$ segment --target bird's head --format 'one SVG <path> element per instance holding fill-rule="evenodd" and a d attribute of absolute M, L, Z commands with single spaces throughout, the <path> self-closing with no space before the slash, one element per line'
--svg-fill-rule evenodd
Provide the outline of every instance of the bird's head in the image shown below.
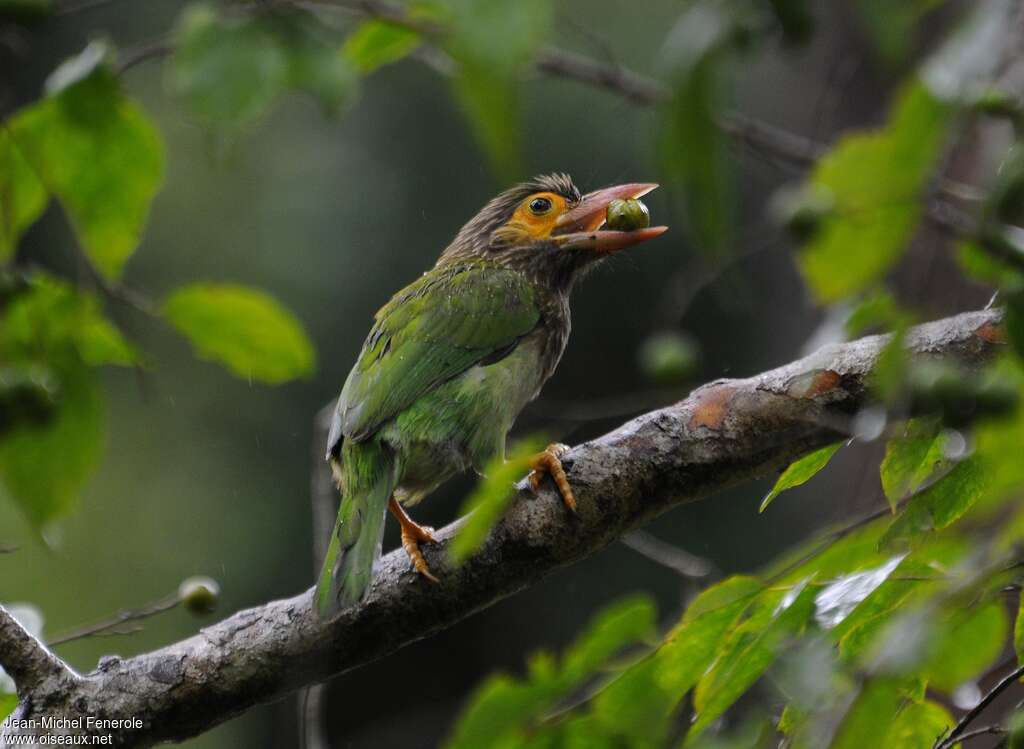
<path fill-rule="evenodd" d="M 618 251 L 662 234 L 668 227 L 660 226 L 627 231 L 616 231 L 603 228 L 609 203 L 617 199 L 638 198 L 658 187 L 650 183 L 628 183 L 582 194 L 566 173 L 539 176 L 506 190 L 492 200 L 462 228 L 438 261 L 438 265 L 476 257 L 526 271 L 540 280 L 568 287 L 581 270 Z"/>

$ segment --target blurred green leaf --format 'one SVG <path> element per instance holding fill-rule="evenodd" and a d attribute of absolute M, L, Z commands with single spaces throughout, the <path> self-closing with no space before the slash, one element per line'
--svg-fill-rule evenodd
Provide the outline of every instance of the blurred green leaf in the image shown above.
<path fill-rule="evenodd" d="M 687 740 L 691 741 L 716 720 L 751 686 L 758 680 L 775 660 L 778 650 L 787 638 L 795 636 L 804 628 L 814 610 L 814 593 L 804 580 L 784 592 L 774 590 L 763 593 L 755 603 L 749 617 L 742 621 L 729 633 L 714 663 L 698 683 L 694 697 L 694 706 L 697 714 Z"/>
<path fill-rule="evenodd" d="M 358 75 L 339 47 L 317 24 L 312 16 L 304 14 L 295 14 L 277 18 L 274 26 L 278 39 L 286 54 L 288 69 L 288 85 L 295 90 L 303 91 L 315 97 L 329 116 L 338 116 L 353 99 L 358 85 Z"/>
<path fill-rule="evenodd" d="M 902 432 L 889 439 L 886 445 L 886 452 L 880 467 L 881 485 L 894 513 L 899 501 L 919 487 L 934 474 L 944 460 L 945 437 L 940 430 L 937 422 L 932 419 L 915 419 L 906 423 Z"/>
<path fill-rule="evenodd" d="M 46 207 L 47 199 L 46 189 L 20 151 L 4 125 L 0 124 L 0 262 L 11 258 L 21 234 L 40 217 Z"/>
<path fill-rule="evenodd" d="M 969 241 L 964 241 L 959 244 L 956 255 L 959 267 L 968 276 L 978 281 L 1005 288 L 1015 288 L 1024 286 L 1024 274 L 1017 270 L 997 260 L 976 243 Z"/>
<path fill-rule="evenodd" d="M 912 499 L 904 511 L 895 519 L 881 539 L 880 546 L 886 548 L 902 545 L 914 545 L 922 543 L 927 532 L 947 527 L 961 517 L 979 498 L 987 488 L 987 482 L 982 462 L 973 456 L 958 463 L 944 476 Z"/>
<path fill-rule="evenodd" d="M 535 437 L 518 442 L 507 459 L 499 455 L 485 467 L 484 476 L 473 493 L 468 496 L 460 510 L 460 516 L 468 516 L 465 523 L 450 545 L 450 555 L 454 562 L 460 563 L 479 550 L 493 526 L 500 520 L 508 504 L 515 495 L 514 485 L 529 469 L 532 457 L 543 447 L 543 440 Z"/>
<path fill-rule="evenodd" d="M 419 34 L 407 28 L 378 20 L 367 20 L 360 24 L 344 42 L 343 53 L 350 64 L 361 74 L 366 75 L 382 67 L 402 60 L 418 48 L 421 42 Z"/>
<path fill-rule="evenodd" d="M 913 321 L 912 317 L 902 309 L 896 300 L 888 291 L 882 290 L 871 294 L 861 301 L 851 312 L 845 323 L 846 331 L 852 336 L 860 336 L 873 329 L 880 328 L 886 330 L 902 330 L 909 326 Z"/>
<path fill-rule="evenodd" d="M 522 747 L 525 743 L 523 732 L 574 689 L 607 665 L 607 660 L 622 649 L 650 636 L 654 632 L 655 609 L 650 600 L 643 597 L 632 597 L 614 604 L 598 614 L 567 652 L 559 669 L 550 656 L 538 655 L 531 660 L 529 678 L 523 682 L 504 675 L 492 676 L 473 696 L 445 746 L 449 749 L 483 749 L 487 747 Z"/>
<path fill-rule="evenodd" d="M 1024 358 L 1024 289 L 1019 289 L 1005 296 L 1005 314 L 1004 323 L 1009 341 L 1018 356 Z"/>
<path fill-rule="evenodd" d="M 860 0 L 852 6 L 858 11 L 862 23 L 868 32 L 883 61 L 893 67 L 904 59 L 919 23 L 926 14 L 940 4 L 942 0 L 905 0 L 895 3 L 884 0 Z"/>
<path fill-rule="evenodd" d="M 671 715 L 687 693 L 711 664 L 726 633 L 763 588 L 763 584 L 754 578 L 738 576 L 728 579 L 703 591 L 690 605 L 682 619 L 655 653 L 631 666 L 597 695 L 593 704 L 593 715 L 606 734 L 630 742 L 660 742 L 668 732 Z"/>
<path fill-rule="evenodd" d="M 61 388 L 61 406 L 54 419 L 42 426 L 26 426 L 10 432 L 0 442 L 0 485 L 36 528 L 40 528 L 68 512 L 72 508 L 80 487 L 92 472 L 103 449 L 103 401 L 95 373 L 84 366 L 68 363 L 57 370 Z"/>
<path fill-rule="evenodd" d="M 204 124 L 231 132 L 252 123 L 268 111 L 272 102 L 289 84 L 289 64 L 287 56 L 272 33 L 263 24 L 248 18 L 229 20 L 221 19 L 215 9 L 206 5 L 198 4 L 186 7 L 179 22 L 177 48 L 173 57 L 169 75 L 170 88 L 186 101 L 194 115 Z"/>
<path fill-rule="evenodd" d="M 55 87 L 57 92 L 22 110 L 8 122 L 7 134 L 43 185 L 61 202 L 84 250 L 98 270 L 109 278 L 117 278 L 141 237 L 151 203 L 163 176 L 163 144 L 156 128 L 140 108 L 121 94 L 117 80 L 110 67 L 87 48 L 88 63 L 83 70 L 70 70 Z M 21 198 L 20 219 L 14 222 L 15 229 L 40 208 L 37 188 L 30 188 L 31 198 Z"/>
<path fill-rule="evenodd" d="M 315 365 L 315 351 L 297 318 L 274 299 L 262 291 L 234 284 L 195 283 L 175 290 L 163 304 L 163 313 L 178 330 L 189 339 L 200 357 L 221 363 L 238 377 L 276 384 L 311 374 Z"/>
<path fill-rule="evenodd" d="M 0 357 L 16 360 L 27 360 L 46 365 L 66 347 L 73 348 L 82 361 L 91 366 L 110 364 L 128 366 L 139 362 L 139 354 L 103 314 L 98 300 L 94 295 L 79 291 L 66 282 L 53 277 L 37 274 L 30 279 L 29 288 L 14 298 L 0 316 Z"/>
<path fill-rule="evenodd" d="M 903 691 L 897 681 L 886 679 L 873 679 L 864 686 L 844 717 L 831 744 L 829 749 L 862 749 L 866 747 L 889 747 L 884 740 L 889 733 L 899 706 L 904 699 Z"/>
<path fill-rule="evenodd" d="M 885 127 L 875 132 L 848 135 L 815 166 L 811 179 L 813 184 L 830 192 L 834 200 L 835 209 L 800 253 L 799 264 L 806 281 L 820 302 L 830 303 L 865 289 L 884 275 L 901 256 L 916 227 L 922 211 L 922 194 L 945 139 L 950 113 L 950 107 L 934 98 L 918 82 L 902 92 Z"/>
<path fill-rule="evenodd" d="M 1001 602 L 997 601 L 985 605 L 951 612 L 932 619 L 933 629 L 927 650 L 928 656 L 920 671 L 932 687 L 948 693 L 965 682 L 978 677 L 996 662 L 1003 650 L 1009 629 L 1006 611 Z"/>
<path fill-rule="evenodd" d="M 499 0 L 444 0 L 440 9 L 447 31 L 441 43 L 459 67 L 453 82 L 455 97 L 468 117 L 498 176 L 508 182 L 521 173 L 521 131 L 523 126 L 520 118 L 519 78 L 547 37 L 552 26 L 553 10 L 551 0 L 521 0 L 514 2 Z"/>
<path fill-rule="evenodd" d="M 888 732 L 880 745 L 888 749 L 927 749 L 933 746 L 936 738 L 956 724 L 947 709 L 938 703 L 927 700 L 922 702 L 904 701 L 894 719 L 890 724 Z"/>
<path fill-rule="evenodd" d="M 171 62 L 169 81 L 171 89 L 184 100 L 199 121 L 220 134 L 230 137 L 263 117 L 279 95 L 290 89 L 304 91 L 315 96 L 329 114 L 338 114 L 353 96 L 357 85 L 357 77 L 333 32 L 311 14 L 300 11 L 282 11 L 264 14 L 228 16 L 203 3 L 186 7 L 179 22 L 177 48 Z"/>
<path fill-rule="evenodd" d="M 788 489 L 804 484 L 825 467 L 834 455 L 845 443 L 840 442 L 815 451 L 789 465 L 786 470 L 782 473 L 771 490 L 764 498 L 759 508 L 759 512 L 763 512 L 780 493 Z"/>

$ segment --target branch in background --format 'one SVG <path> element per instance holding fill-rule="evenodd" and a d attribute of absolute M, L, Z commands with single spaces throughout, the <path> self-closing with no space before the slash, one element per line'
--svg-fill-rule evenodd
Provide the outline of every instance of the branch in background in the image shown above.
<path fill-rule="evenodd" d="M 965 736 L 965 732 L 968 726 L 981 715 L 994 700 L 1007 689 L 1018 681 L 1024 674 L 1024 666 L 1020 666 L 1002 679 L 980 700 L 976 706 L 966 713 L 948 735 L 936 742 L 935 749 L 949 749 Z"/>
<path fill-rule="evenodd" d="M 579 504 L 578 516 L 567 515 L 559 495 L 548 486 L 537 497 L 520 481 L 517 498 L 478 554 L 456 569 L 448 560 L 447 547 L 460 525 L 457 521 L 438 533 L 440 543 L 424 550 L 441 583 L 430 585 L 413 572 L 401 548 L 385 556 L 367 600 L 324 625 L 311 612 L 311 592 L 242 611 L 186 640 L 129 659 L 105 658 L 100 669 L 73 683 L 40 685 L 21 706 L 22 717 L 63 716 L 139 717 L 143 727 L 117 729 L 111 735 L 115 746 L 144 746 L 192 737 L 254 706 L 366 664 L 446 628 L 480 610 L 527 587 L 554 570 L 587 557 L 669 509 L 778 472 L 794 460 L 836 440 L 837 432 L 826 424 L 847 420 L 869 402 L 867 382 L 888 336 L 876 336 L 829 347 L 803 359 L 746 380 L 719 380 L 695 390 L 685 401 L 638 417 L 600 438 L 572 449 L 563 460 Z M 906 339 L 908 350 L 920 359 L 952 358 L 975 367 L 995 355 L 1002 312 L 990 310 L 959 315 L 912 329 Z"/>
<path fill-rule="evenodd" d="M 674 545 L 664 541 L 645 531 L 635 530 L 624 535 L 621 539 L 621 543 L 646 558 L 671 570 L 680 576 L 689 579 L 704 579 L 716 570 L 710 561 L 686 551 Z"/>
<path fill-rule="evenodd" d="M 151 617 L 170 610 L 178 606 L 182 602 L 179 593 L 174 593 L 144 606 L 132 609 L 125 609 L 101 621 L 70 630 L 48 640 L 48 645 L 52 647 L 92 636 L 129 633 L 118 629 L 121 625 Z"/>
<path fill-rule="evenodd" d="M 23 627 L 4 607 L 0 606 L 0 666 L 13 680 L 22 699 L 29 697 L 36 699 L 38 694 L 65 693 L 75 689 L 80 678 L 41 642 Z"/>

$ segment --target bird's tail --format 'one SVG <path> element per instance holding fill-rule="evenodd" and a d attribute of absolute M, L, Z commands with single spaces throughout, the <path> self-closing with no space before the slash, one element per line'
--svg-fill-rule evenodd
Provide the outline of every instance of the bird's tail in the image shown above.
<path fill-rule="evenodd" d="M 395 454 L 385 446 L 375 441 L 360 443 L 345 441 L 339 457 L 330 458 L 343 496 L 336 523 L 317 584 L 314 601 L 320 619 L 326 620 L 345 608 L 361 601 L 368 590 L 380 555 L 388 502 L 397 483 L 399 470 Z"/>

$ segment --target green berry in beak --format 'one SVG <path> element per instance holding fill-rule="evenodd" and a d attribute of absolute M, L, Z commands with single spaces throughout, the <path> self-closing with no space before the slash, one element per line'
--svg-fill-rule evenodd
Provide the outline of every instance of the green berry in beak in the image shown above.
<path fill-rule="evenodd" d="M 604 229 L 619 231 L 632 231 L 649 227 L 650 223 L 649 209 L 639 199 L 620 199 L 612 200 L 608 205 Z"/>

